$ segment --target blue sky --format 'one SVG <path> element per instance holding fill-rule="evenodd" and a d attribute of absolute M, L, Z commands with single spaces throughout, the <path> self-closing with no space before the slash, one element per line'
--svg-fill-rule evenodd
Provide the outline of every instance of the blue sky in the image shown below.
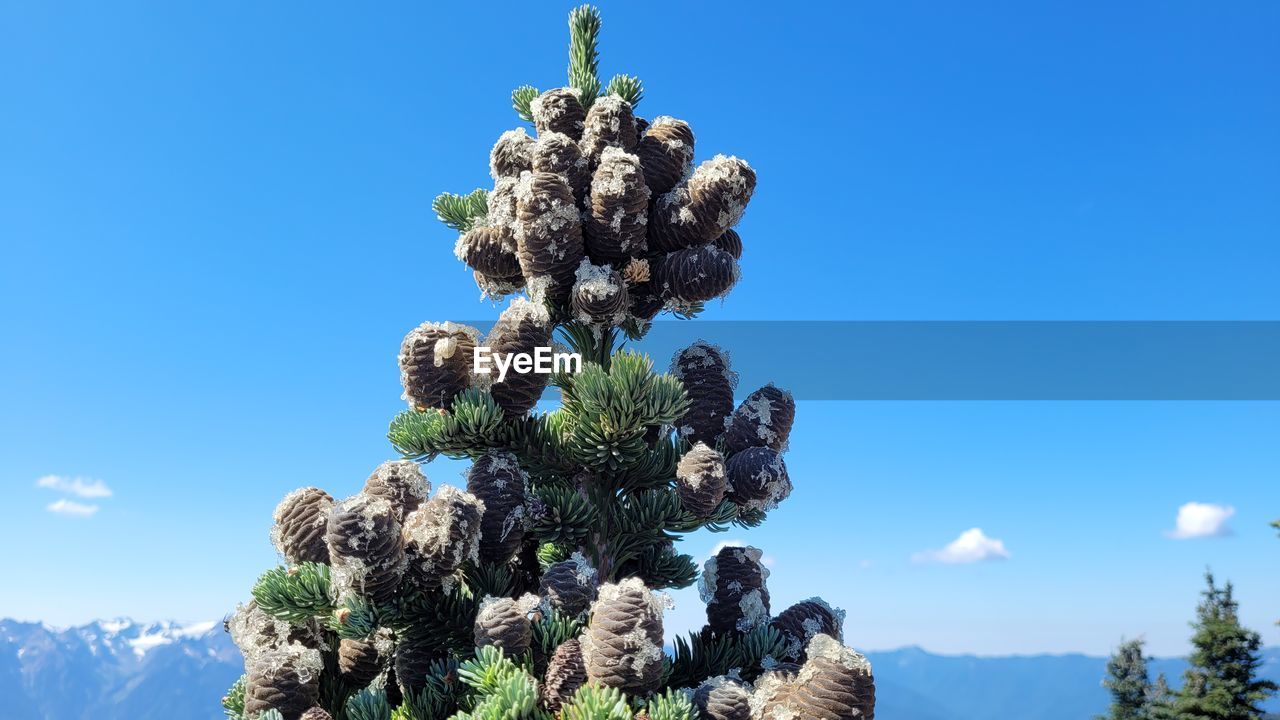
<path fill-rule="evenodd" d="M 517 84 L 562 85 L 568 3 L 349 6 L 337 3 L 0 3 L 0 338 L 0 477 L 8 509 L 0 539 L 9 550 L 0 615 L 66 624 L 115 615 L 200 621 L 223 614 L 274 559 L 267 537 L 271 508 L 288 489 L 311 483 L 345 495 L 391 452 L 382 434 L 400 404 L 395 355 L 402 334 L 422 320 L 493 318 L 428 207 L 434 193 L 485 185 L 487 148 L 516 123 L 506 95 Z M 719 151 L 743 155 L 758 169 L 761 185 L 740 230 L 747 248 L 742 284 L 707 319 L 1277 319 L 1280 315 L 1280 85 L 1279 7 L 1272 3 L 807 3 L 796 13 L 773 4 L 604 3 L 603 73 L 634 72 L 647 82 L 642 115 L 675 114 L 693 125 L 701 159 Z M 945 652 L 1105 651 L 1123 636 L 1145 635 L 1156 653 L 1181 653 L 1204 566 L 1237 583 L 1246 621 L 1280 644 L 1280 544 L 1265 523 L 1280 515 L 1280 408 L 1275 403 L 811 402 L 802 404 L 788 459 L 797 492 L 761 529 L 687 540 L 700 557 L 726 538 L 765 547 L 776 607 L 817 593 L 848 610 L 847 640 L 865 649 L 914 644 Z M 1179 507 L 1191 501 L 1234 507 L 1225 537 L 1171 540 Z M 915 561 L 975 528 L 1003 543 L 1008 559 L 963 564 Z M 44 476 L 101 480 L 112 495 L 90 489 L 37 486 Z M 696 597 L 682 592 L 669 625 L 697 622 Z M 59 499 L 100 508 L 89 517 L 46 510 Z M 434 483 L 459 483 L 456 462 L 427 467 Z"/>

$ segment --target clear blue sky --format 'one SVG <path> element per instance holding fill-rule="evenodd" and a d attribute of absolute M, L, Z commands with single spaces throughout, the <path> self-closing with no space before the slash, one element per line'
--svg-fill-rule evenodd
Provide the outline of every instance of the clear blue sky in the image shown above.
<path fill-rule="evenodd" d="M 428 209 L 434 193 L 486 184 L 486 152 L 499 133 L 516 125 L 506 94 L 517 84 L 562 85 L 569 3 L 423 4 L 0 2 L 0 476 L 7 508 L 0 539 L 8 550 L 0 615 L 68 624 L 106 615 L 205 620 L 231 609 L 273 557 L 266 534 L 276 500 L 304 483 L 348 494 L 391 452 L 382 434 L 400 404 L 395 356 L 402 334 L 421 321 L 495 316 L 451 252 L 454 239 Z M 605 3 L 602 71 L 640 74 L 648 87 L 641 114 L 674 114 L 693 124 L 701 158 L 723 151 L 749 158 L 762 181 L 740 230 L 747 247 L 742 285 L 706 318 L 726 319 L 1280 319 L 1280 7 L 1273 3 L 672 3 Z M 1280 543 L 1265 523 L 1280 515 L 1280 408 L 1274 403 L 802 403 L 788 461 L 797 491 L 762 529 L 687 540 L 698 556 L 724 538 L 761 545 L 772 559 L 775 606 L 819 593 L 849 611 L 848 640 L 865 649 L 914 644 L 945 652 L 1105 651 L 1123 636 L 1146 635 L 1156 653 L 1181 653 L 1204 566 L 1237 583 L 1246 620 L 1280 644 Z M 913 562 L 975 527 L 1005 544 L 1008 560 L 967 564 Z M 1179 506 L 1192 501 L 1235 507 L 1228 537 L 1170 540 Z M 114 494 L 90 499 L 36 485 L 46 475 L 100 479 Z M 700 610 L 692 593 L 678 593 L 672 626 L 693 625 Z M 46 510 L 59 498 L 101 508 L 88 518 Z M 429 466 L 433 482 L 459 483 L 457 463 Z"/>

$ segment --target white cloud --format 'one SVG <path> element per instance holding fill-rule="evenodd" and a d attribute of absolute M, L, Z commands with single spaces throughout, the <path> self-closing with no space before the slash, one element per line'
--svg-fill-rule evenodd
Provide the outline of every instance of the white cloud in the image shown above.
<path fill-rule="evenodd" d="M 99 506 L 84 504 L 64 499 L 60 499 L 46 506 L 46 509 L 51 512 L 57 514 L 86 517 L 93 515 L 99 510 Z"/>
<path fill-rule="evenodd" d="M 1002 540 L 988 537 L 980 528 L 973 528 L 962 532 L 958 538 L 939 550 L 930 550 L 917 553 L 912 557 L 913 561 L 920 563 L 934 562 L 946 564 L 967 564 L 988 561 L 1008 559 L 1010 555 Z"/>
<path fill-rule="evenodd" d="M 1189 502 L 1179 507 L 1174 530 L 1167 532 L 1168 536 L 1175 539 L 1187 539 L 1228 536 L 1232 533 L 1226 522 L 1235 514 L 1235 507 L 1209 503 Z"/>
<path fill-rule="evenodd" d="M 710 552 L 707 557 L 709 558 L 714 557 L 722 550 L 728 547 L 744 547 L 747 545 L 743 540 L 728 540 L 719 542 Z"/>
<path fill-rule="evenodd" d="M 102 480 L 77 477 L 70 477 L 55 475 L 47 475 L 40 478 L 35 482 L 37 487 L 49 489 L 65 494 L 72 495 L 83 498 L 103 498 L 112 496 L 112 491 Z"/>

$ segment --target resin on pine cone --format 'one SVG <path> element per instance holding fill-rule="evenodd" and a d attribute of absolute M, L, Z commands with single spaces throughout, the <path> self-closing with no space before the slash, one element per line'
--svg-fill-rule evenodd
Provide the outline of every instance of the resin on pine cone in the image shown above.
<path fill-rule="evenodd" d="M 335 505 L 329 517 L 326 536 L 332 564 L 332 579 L 339 596 L 347 592 L 352 592 L 377 604 L 387 603 L 395 596 L 406 564 L 400 523 L 395 509 L 389 501 L 383 498 L 359 494 Z"/>
<path fill-rule="evenodd" d="M 664 654 L 663 649 L 662 600 L 645 586 L 639 578 L 632 577 L 615 584 L 602 585 L 599 589 L 598 598 L 592 606 L 590 621 L 581 641 L 589 681 L 593 684 L 616 689 L 631 695 L 642 696 L 657 689 L 661 681 Z"/>
<path fill-rule="evenodd" d="M 586 113 L 579 98 L 579 90 L 571 87 L 563 87 L 546 91 L 530 102 L 530 110 L 537 133 L 540 138 L 550 133 L 562 133 L 576 142 L 582 135 Z"/>
<path fill-rule="evenodd" d="M 790 702 L 801 718 L 820 720 L 874 720 L 875 689 L 871 666 L 865 657 L 826 635 L 819 634 L 812 639 L 806 649 L 808 659 L 801 668 Z"/>
<path fill-rule="evenodd" d="M 559 712 L 564 704 L 568 703 L 578 689 L 587 682 L 586 668 L 581 645 L 578 639 L 571 638 L 560 645 L 553 654 L 548 664 L 545 679 L 541 686 L 541 701 L 544 709 L 554 714 Z"/>
<path fill-rule="evenodd" d="M 482 600 L 474 622 L 474 637 L 476 648 L 492 645 L 501 648 L 507 657 L 518 658 L 529 652 L 532 641 L 532 625 L 529 615 L 540 604 L 537 596 L 527 594 L 518 599 L 487 597 Z"/>
<path fill-rule="evenodd" d="M 482 502 L 472 494 L 450 486 L 442 486 L 437 493 L 417 510 L 407 516 L 402 529 L 407 561 L 405 580 L 423 590 L 434 590 L 441 587 L 466 561 L 478 561 L 481 521 L 485 509 Z"/>
<path fill-rule="evenodd" d="M 660 257 L 653 264 L 653 278 L 663 299 L 674 304 L 689 304 L 703 302 L 727 294 L 737 282 L 740 272 L 737 262 L 730 254 L 710 244 L 677 250 Z"/>
<path fill-rule="evenodd" d="M 277 711 L 287 720 L 297 720 L 306 711 L 317 704 L 319 697 L 319 675 L 322 669 L 322 659 L 318 651 L 297 646 L 287 646 L 256 658 L 246 666 L 246 676 L 244 714 L 248 718 L 273 709 Z"/>
<path fill-rule="evenodd" d="M 616 147 L 604 148 L 591 182 L 589 216 L 584 229 L 586 252 L 595 263 L 618 263 L 627 258 L 643 255 L 646 249 L 647 215 L 650 192 L 646 185 L 639 158 Z"/>
<path fill-rule="evenodd" d="M 325 539 L 327 520 L 333 504 L 333 498 L 323 490 L 313 487 L 305 487 L 289 493 L 279 504 L 273 514 L 274 523 L 271 533 L 271 539 L 278 552 L 292 565 L 302 562 L 329 563 L 329 554 Z"/>
<path fill-rule="evenodd" d="M 661 116 L 654 119 L 641 136 L 636 151 L 642 164 L 645 182 L 655 197 L 671 190 L 690 170 L 694 155 L 694 136 L 688 124 L 681 120 L 666 116 Z"/>
<path fill-rule="evenodd" d="M 753 447 L 767 447 L 780 452 L 786 448 L 795 418 L 795 401 L 791 393 L 770 384 L 755 391 L 743 401 L 730 417 L 725 429 L 724 438 L 727 451 L 731 454 Z"/>
<path fill-rule="evenodd" d="M 615 94 L 596 99 L 586 114 L 580 146 L 583 154 L 591 163 L 593 167 L 600 163 L 605 148 L 616 147 L 629 152 L 635 149 L 638 139 L 632 105 Z"/>
<path fill-rule="evenodd" d="M 546 308 L 539 304 L 522 298 L 515 298 L 499 317 L 485 342 L 495 361 L 516 353 L 533 354 L 536 347 L 549 347 L 552 341 L 552 323 Z M 509 371 L 501 382 L 497 381 L 496 365 L 491 365 L 490 375 L 480 377 L 489 378 L 489 390 L 495 402 L 510 416 L 521 416 L 533 409 L 550 379 L 546 374 Z"/>
<path fill-rule="evenodd" d="M 490 172 L 493 179 L 520 177 L 521 173 L 531 171 L 534 139 L 528 136 L 523 127 L 503 133 L 493 147 L 490 157 Z"/>
<path fill-rule="evenodd" d="M 516 252 L 517 248 L 514 234 L 510 226 L 481 226 L 473 229 L 460 236 L 455 246 L 455 256 L 474 271 L 493 281 L 508 283 L 514 285 L 523 285 L 523 277 Z"/>
<path fill-rule="evenodd" d="M 839 641 L 843 636 L 844 611 L 833 607 L 820 598 L 815 597 L 795 604 L 779 613 L 769 624 L 781 633 L 787 641 L 787 649 L 786 656 L 800 662 L 806 661 L 805 648 L 814 637 L 820 634 L 829 636 Z"/>
<path fill-rule="evenodd" d="M 574 319 L 586 325 L 616 326 L 621 324 L 627 316 L 629 300 L 626 284 L 621 274 L 608 265 L 600 266 L 594 265 L 585 258 L 577 271 L 571 302 Z"/>
<path fill-rule="evenodd" d="M 580 552 L 575 552 L 570 559 L 551 564 L 543 573 L 540 582 L 540 593 L 551 608 L 569 617 L 574 617 L 586 611 L 596 597 L 597 579 L 597 572 Z"/>
<path fill-rule="evenodd" d="M 699 583 L 700 596 L 707 605 L 708 626 L 717 633 L 747 632 L 769 622 L 770 598 L 766 583 L 769 572 L 761 563 L 762 551 L 755 547 L 724 547 L 713 557 L 706 562 Z"/>
<path fill-rule="evenodd" d="M 676 492 L 683 506 L 699 518 L 709 518 L 724 499 L 727 488 L 726 469 L 723 458 L 718 452 L 702 442 L 697 442 L 679 461 L 676 471 Z"/>
<path fill-rule="evenodd" d="M 510 560 L 520 548 L 524 535 L 526 519 L 526 498 L 528 475 L 521 469 L 515 456 L 508 452 L 490 451 L 475 460 L 467 474 L 467 490 L 483 503 L 484 511 L 481 520 L 481 534 L 479 546 L 479 559 L 493 563 L 504 563 Z"/>
<path fill-rule="evenodd" d="M 518 183 L 518 178 L 501 178 L 495 181 L 493 189 L 489 192 L 487 200 L 487 212 L 485 225 L 497 228 L 507 228 L 515 232 L 517 219 L 517 211 L 516 190 Z"/>
<path fill-rule="evenodd" d="M 469 386 L 473 352 L 479 338 L 479 331 L 471 327 L 450 322 L 440 323 L 427 322 L 412 330 L 403 341 L 399 357 L 403 397 L 411 407 L 420 410 L 432 408 L 449 408 L 454 397 Z"/>
<path fill-rule="evenodd" d="M 377 642 L 373 640 L 360 640 L 343 638 L 338 643 L 338 670 L 344 683 L 357 688 L 366 686 L 381 673 L 386 660 L 379 651 Z"/>
<path fill-rule="evenodd" d="M 363 495 L 385 498 L 396 512 L 397 520 L 402 521 L 408 514 L 417 510 L 430 494 L 430 484 L 417 463 L 409 460 L 395 460 L 382 463 L 367 479 L 362 490 Z"/>
<path fill-rule="evenodd" d="M 550 132 L 539 136 L 533 150 L 532 163 L 533 173 L 553 173 L 563 177 L 571 189 L 576 202 L 581 204 L 589 191 L 591 183 L 591 174 L 588 161 L 583 156 L 576 142 L 567 134 L 556 132 Z"/>
<path fill-rule="evenodd" d="M 751 694 L 743 684 L 729 677 L 721 676 L 706 681 L 693 692 L 692 703 L 704 719 L 711 720 L 751 720 Z"/>
<path fill-rule="evenodd" d="M 309 709 L 300 716 L 300 720 L 333 720 L 332 716 L 327 711 L 320 707 L 316 706 Z"/>
<path fill-rule="evenodd" d="M 688 179 L 657 199 L 651 214 L 648 230 L 649 246 L 651 250 L 670 252 L 683 248 L 712 243 L 740 221 L 754 191 L 756 180 L 755 173 L 745 161 L 732 157 L 719 155 L 699 165 Z"/>
<path fill-rule="evenodd" d="M 580 212 L 575 202 L 573 191 L 562 176 L 550 173 L 531 173 L 522 177 L 516 189 L 517 209 L 516 236 L 518 258 L 531 293 L 539 293 L 562 305 L 566 304 L 576 270 L 584 254 Z"/>
<path fill-rule="evenodd" d="M 790 495 L 792 487 L 784 460 L 778 451 L 763 447 L 754 447 L 732 455 L 727 462 L 728 496 L 735 504 L 759 510 L 772 510 Z"/>
<path fill-rule="evenodd" d="M 688 409 L 677 424 L 679 432 L 692 443 L 703 442 L 710 446 L 714 446 L 723 432 L 726 421 L 733 410 L 733 393 L 737 383 L 737 375 L 730 368 L 728 353 L 718 346 L 699 340 L 680 351 L 673 359 L 670 372 L 684 384 L 689 401 Z"/>

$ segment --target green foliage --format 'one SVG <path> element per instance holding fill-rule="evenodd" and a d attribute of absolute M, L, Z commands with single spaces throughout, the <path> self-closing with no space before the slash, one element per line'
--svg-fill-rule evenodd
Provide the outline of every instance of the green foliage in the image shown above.
<path fill-rule="evenodd" d="M 378 628 L 379 618 L 375 608 L 362 598 L 353 594 L 344 599 L 337 609 L 330 614 L 326 625 L 342 639 L 365 640 L 370 638 Z"/>
<path fill-rule="evenodd" d="M 1148 672 L 1147 659 L 1143 653 L 1143 640 L 1133 640 L 1122 643 L 1109 660 L 1106 667 L 1107 675 L 1102 684 L 1110 692 L 1112 700 L 1108 714 L 1104 716 L 1099 716 L 1099 720 L 1145 720 L 1149 717 L 1148 706 L 1150 702 L 1151 688 Z"/>
<path fill-rule="evenodd" d="M 391 720 L 391 709 L 388 703 L 385 691 L 381 688 L 373 687 L 368 687 L 355 694 L 348 700 L 345 708 L 347 720 Z"/>
<path fill-rule="evenodd" d="M 277 709 L 270 709 L 256 715 L 252 720 L 284 720 L 283 716 Z"/>
<path fill-rule="evenodd" d="M 468 655 L 472 650 L 474 639 L 473 621 L 478 608 L 478 596 L 463 588 L 456 588 L 449 591 L 418 592 L 399 600 L 395 607 L 384 614 L 384 623 L 393 629 L 402 638 L 440 648 L 442 652 L 452 652 L 457 655 Z"/>
<path fill-rule="evenodd" d="M 457 712 L 459 685 L 457 678 L 458 663 L 455 659 L 433 661 L 427 674 L 424 687 L 418 691 L 405 691 L 403 704 L 392 713 L 392 720 L 444 720 Z"/>
<path fill-rule="evenodd" d="M 518 591 L 517 580 L 510 566 L 504 563 L 466 563 L 464 567 L 466 582 L 471 594 L 478 598 L 482 598 L 486 596 L 499 597 L 514 597 Z"/>
<path fill-rule="evenodd" d="M 574 546 L 568 544 L 544 543 L 537 548 L 537 556 L 541 569 L 544 570 L 551 565 L 568 559 L 572 556 Z"/>
<path fill-rule="evenodd" d="M 601 25 L 601 17 L 598 8 L 590 5 L 582 5 L 572 10 L 569 17 L 570 37 L 568 76 L 569 85 L 579 90 L 581 104 L 588 110 L 600 93 L 601 87 L 598 72 L 598 42 Z"/>
<path fill-rule="evenodd" d="M 544 543 L 554 543 L 572 546 L 584 541 L 598 521 L 598 513 L 595 507 L 573 488 L 566 486 L 540 486 L 535 488 L 534 493 L 543 504 L 543 508 L 530 531 L 536 539 Z"/>
<path fill-rule="evenodd" d="M 537 682 L 525 669 L 506 657 L 501 649 L 494 646 L 477 648 L 474 658 L 458 666 L 458 678 L 473 691 L 471 699 L 472 707 L 471 712 L 461 712 L 454 716 L 454 720 L 518 720 L 527 719 L 534 720 L 551 719 L 549 715 L 538 708 Z"/>
<path fill-rule="evenodd" d="M 394 417 L 387 436 L 397 450 L 408 458 L 428 459 L 440 454 L 452 457 L 474 457 L 491 448 L 506 448 L 509 444 L 509 436 L 504 430 L 504 413 L 489 392 L 471 387 L 455 397 L 449 411 L 430 410 L 423 411 L 407 410 Z"/>
<path fill-rule="evenodd" d="M 763 671 L 766 658 L 783 658 L 788 643 L 778 630 L 765 625 L 746 633 L 736 633 L 716 636 L 691 633 L 687 638 L 677 637 L 673 645 L 673 655 L 664 673 L 663 685 L 671 688 L 695 687 L 707 678 L 725 675 L 734 669 L 738 669 L 744 681 L 754 682 Z"/>
<path fill-rule="evenodd" d="M 528 85 L 522 85 L 511 92 L 511 100 L 513 108 L 521 119 L 527 122 L 533 122 L 530 106 L 532 101 L 540 94 L 538 90 L 532 86 Z"/>
<path fill-rule="evenodd" d="M 488 209 L 487 205 L 488 191 L 478 188 L 465 196 L 446 192 L 437 196 L 432 203 L 432 208 L 439 220 L 449 227 L 460 232 L 466 232 L 474 227 L 487 216 Z"/>
<path fill-rule="evenodd" d="M 632 720 L 633 714 L 625 695 L 616 689 L 590 685 L 584 685 L 578 689 L 571 701 L 561 709 L 561 720 Z"/>
<path fill-rule="evenodd" d="M 246 676 L 242 675 L 228 690 L 222 699 L 221 703 L 224 713 L 229 720 L 239 720 L 243 717 L 245 701 L 245 690 Z"/>
<path fill-rule="evenodd" d="M 329 565 L 310 562 L 303 562 L 293 568 L 276 567 L 263 574 L 253 588 L 252 594 L 259 608 L 268 614 L 294 624 L 299 624 L 315 617 L 328 615 L 334 608 L 334 602 L 331 596 Z"/>
<path fill-rule="evenodd" d="M 642 83 L 638 77 L 622 74 L 618 74 L 611 79 L 604 92 L 605 95 L 617 95 L 628 102 L 633 108 L 639 104 L 644 94 Z"/>
<path fill-rule="evenodd" d="M 650 699 L 647 705 L 647 713 L 650 720 L 699 720 L 699 714 L 686 694 L 678 690 L 669 689 L 663 694 L 657 695 Z"/>
<path fill-rule="evenodd" d="M 581 619 L 568 617 L 555 610 L 551 610 L 532 624 L 533 635 L 532 642 L 536 657 L 543 658 L 549 658 L 561 644 L 568 640 L 576 637 L 581 633 L 585 626 Z"/>

